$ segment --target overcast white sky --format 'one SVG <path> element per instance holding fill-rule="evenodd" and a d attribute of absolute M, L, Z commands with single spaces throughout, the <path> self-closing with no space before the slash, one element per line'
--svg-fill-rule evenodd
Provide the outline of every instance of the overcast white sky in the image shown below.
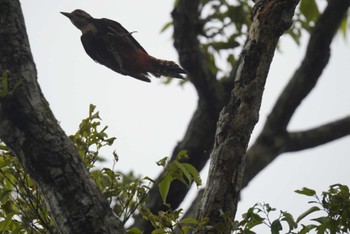
<path fill-rule="evenodd" d="M 133 35 L 151 55 L 164 59 L 179 61 L 172 44 L 171 29 L 160 35 L 160 30 L 165 23 L 169 22 L 173 1 L 155 0 L 144 1 L 136 0 L 121 1 L 107 0 L 103 1 L 89 0 L 70 1 L 22 0 L 22 6 L 33 56 L 37 67 L 39 83 L 56 117 L 67 134 L 73 134 L 77 129 L 81 119 L 87 117 L 89 103 L 96 104 L 104 123 L 109 126 L 108 132 L 110 136 L 117 136 L 116 150 L 120 157 L 117 167 L 123 171 L 133 170 L 137 174 L 155 177 L 161 171 L 154 162 L 171 154 L 173 148 L 183 135 L 197 102 L 196 94 L 191 84 L 181 87 L 175 82 L 166 86 L 154 77 L 151 84 L 145 83 L 132 78 L 120 75 L 96 63 L 87 56 L 80 42 L 80 31 L 74 27 L 68 19 L 58 12 L 63 11 L 70 12 L 79 7 L 97 18 L 109 18 L 119 22 L 130 31 L 138 31 Z M 257 202 L 266 202 L 279 209 L 290 211 L 299 215 L 309 200 L 292 192 L 304 186 L 315 188 L 320 192 L 327 189 L 329 185 L 336 183 L 350 184 L 350 136 L 326 145 L 301 152 L 282 155 L 264 171 L 243 191 L 239 214 Z M 289 129 L 297 130 L 310 128 L 350 114 L 350 81 L 349 72 L 350 51 L 349 38 L 345 41 L 339 34 L 333 43 L 331 61 L 317 86 L 302 104 L 293 119 Z M 306 39 L 299 48 L 287 37 L 283 37 L 281 44 L 282 53 L 277 52 L 272 65 L 266 87 L 259 122 L 254 132 L 253 139 L 260 130 L 263 122 L 277 97 L 304 55 Z"/>

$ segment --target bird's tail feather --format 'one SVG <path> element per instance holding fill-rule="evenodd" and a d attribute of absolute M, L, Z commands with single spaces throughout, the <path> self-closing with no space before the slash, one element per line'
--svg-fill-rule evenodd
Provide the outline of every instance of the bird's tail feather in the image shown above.
<path fill-rule="evenodd" d="M 162 76 L 166 76 L 175 78 L 184 79 L 183 75 L 181 74 L 187 74 L 187 72 L 174 62 L 173 61 L 163 60 L 152 57 L 153 67 L 153 71 L 151 72 L 154 76 L 158 77 Z"/>

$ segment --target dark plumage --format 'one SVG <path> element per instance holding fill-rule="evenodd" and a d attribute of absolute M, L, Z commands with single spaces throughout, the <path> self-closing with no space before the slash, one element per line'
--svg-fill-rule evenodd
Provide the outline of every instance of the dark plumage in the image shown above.
<path fill-rule="evenodd" d="M 182 75 L 187 73 L 174 62 L 155 58 L 149 55 L 146 51 L 136 40 L 132 35 L 132 32 L 127 31 L 120 23 L 105 18 L 99 19 L 94 18 L 84 11 L 78 9 L 71 13 L 61 12 L 64 15 L 69 18 L 74 25 L 82 31 L 81 41 L 86 52 L 93 60 L 121 74 L 130 76 L 143 81 L 150 82 L 149 76 L 148 72 L 157 77 L 166 76 L 183 79 Z"/>

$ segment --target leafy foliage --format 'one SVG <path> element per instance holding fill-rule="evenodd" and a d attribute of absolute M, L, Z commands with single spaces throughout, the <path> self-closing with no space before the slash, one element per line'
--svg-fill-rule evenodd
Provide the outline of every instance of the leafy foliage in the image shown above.
<path fill-rule="evenodd" d="M 167 169 L 165 174 L 158 184 L 160 193 L 164 204 L 166 204 L 166 198 L 168 194 L 170 186 L 172 181 L 177 180 L 182 182 L 189 187 L 194 181 L 197 185 L 197 186 L 201 185 L 201 181 L 199 173 L 191 164 L 180 162 L 184 159 L 188 157 L 186 150 L 178 152 L 177 159 L 170 163 Z M 158 165 L 165 167 L 167 158 L 165 158 L 157 162 Z"/>
<path fill-rule="evenodd" d="M 270 229 L 271 233 L 279 233 L 283 231 L 283 233 L 297 233 L 304 234 L 314 231 L 318 233 L 350 233 L 350 195 L 348 186 L 339 184 L 331 185 L 328 191 L 322 193 L 321 198 L 317 196 L 316 191 L 308 188 L 303 188 L 300 190 L 296 190 L 295 192 L 309 197 L 313 197 L 313 200 L 309 201 L 309 204 L 314 204 L 295 219 L 291 214 L 285 211 L 280 211 L 278 218 L 272 220 L 271 216 L 276 212 L 276 208 L 271 208 L 269 204 L 265 204 L 257 203 L 246 212 L 243 216 L 243 220 L 239 222 L 236 221 L 235 233 L 256 233 L 251 229 L 259 225 L 264 224 Z M 311 219 L 311 221 L 304 225 L 301 221 L 312 214 L 317 217 Z M 287 225 L 288 231 L 283 230 L 283 223 Z"/>
<path fill-rule="evenodd" d="M 96 183 L 117 216 L 125 223 L 138 212 L 147 220 L 151 222 L 155 228 L 153 233 L 188 233 L 192 231 L 214 228 L 218 230 L 223 227 L 206 227 L 208 219 L 198 220 L 190 217 L 181 220 L 182 209 L 161 211 L 155 214 L 143 205 L 152 184 L 157 184 L 163 201 L 165 205 L 171 183 L 175 180 L 181 181 L 189 187 L 194 181 L 198 186 L 201 182 L 198 171 L 191 165 L 182 160 L 188 156 L 186 151 L 181 151 L 175 161 L 168 163 L 166 158 L 158 161 L 158 165 L 164 167 L 164 175 L 160 181 L 154 181 L 149 177 L 139 178 L 132 173 L 123 174 L 115 169 L 119 156 L 113 151 L 113 164 L 111 168 L 98 168 L 95 163 L 103 160 L 100 155 L 101 149 L 112 146 L 116 139 L 106 134 L 107 126 L 101 128 L 101 119 L 94 105 L 90 105 L 88 118 L 82 120 L 77 132 L 70 137 L 76 146 L 81 157 Z M 287 227 L 288 233 L 307 233 L 311 231 L 322 233 L 350 232 L 350 201 L 349 188 L 344 185 L 337 184 L 330 187 L 328 191 L 322 193 L 321 198 L 316 195 L 315 190 L 304 188 L 295 192 L 313 198 L 309 203 L 313 205 L 297 217 L 293 217 L 290 213 L 283 211 L 278 212 L 267 204 L 256 204 L 245 213 L 241 221 L 234 221 L 226 214 L 222 214 L 224 226 L 228 226 L 236 233 L 255 233 L 252 229 L 262 224 L 267 226 L 271 233 L 279 233 Z M 250 16 L 253 2 L 246 0 L 201 0 L 199 30 L 198 37 L 201 43 L 201 48 L 207 60 L 210 71 L 220 79 L 228 78 L 232 75 L 228 73 L 235 64 L 246 40 L 248 31 L 251 23 Z M 43 199 L 34 182 L 28 175 L 17 160 L 4 145 L 0 143 L 0 233 L 58 233 L 46 209 Z M 311 31 L 320 14 L 316 0 L 301 0 L 300 7 L 295 17 L 293 26 L 287 33 L 299 45 L 302 33 Z M 0 98 L 10 95 L 20 83 L 9 86 L 8 81 L 9 71 L 1 73 L 0 92 Z M 348 27 L 348 22 L 346 17 L 341 26 L 340 30 L 345 37 Z M 310 214 L 319 216 L 311 219 L 311 223 L 301 224 Z M 137 234 L 143 231 L 131 227 L 127 232 Z M 172 21 L 163 26 L 162 32 L 172 26 Z M 280 215 L 276 218 L 271 218 L 276 212 Z"/>
<path fill-rule="evenodd" d="M 152 221 L 158 231 L 173 226 L 182 224 L 182 229 L 186 230 L 186 220 L 181 223 L 179 219 L 182 210 L 168 211 L 158 213 L 157 215 L 151 213 L 146 207 L 142 207 L 143 202 L 147 198 L 150 187 L 154 183 L 158 185 L 164 201 L 165 202 L 171 182 L 177 179 L 189 186 L 192 182 L 201 183 L 198 171 L 193 166 L 180 161 L 189 156 L 186 151 L 179 152 L 178 159 L 172 162 L 166 167 L 166 157 L 162 160 L 158 161 L 158 165 L 165 168 L 164 178 L 157 183 L 148 177 L 142 178 L 134 176 L 132 172 L 124 174 L 115 170 L 118 157 L 114 150 L 113 154 L 113 164 L 111 168 L 107 168 L 97 169 L 96 162 L 103 161 L 100 155 L 100 150 L 108 146 L 112 146 L 116 138 L 108 136 L 106 132 L 107 126 L 103 127 L 100 131 L 101 119 L 94 105 L 90 105 L 88 117 L 82 120 L 78 130 L 74 135 L 70 136 L 70 138 L 76 146 L 82 159 L 98 187 L 109 202 L 115 214 L 125 223 L 129 220 L 131 216 L 136 214 L 138 209 L 140 210 L 145 219 Z M 25 172 L 22 166 L 4 144 L 0 144 L 0 230 L 4 233 L 58 233 L 49 215 L 42 197 L 36 186 L 35 182 Z M 136 228 L 130 228 L 127 233 L 142 233 Z M 197 222 L 197 227 L 204 223 Z"/>
<path fill-rule="evenodd" d="M 307 233 L 311 231 L 322 233 L 350 232 L 350 195 L 348 187 L 340 184 L 332 185 L 328 191 L 322 193 L 321 198 L 316 195 L 316 191 L 305 187 L 295 192 L 313 198 L 309 203 L 314 205 L 295 218 L 289 213 L 281 210 L 278 217 L 274 219 L 270 217 L 277 210 L 268 204 L 258 203 L 249 209 L 243 216 L 242 221 L 234 221 L 226 214 L 221 215 L 224 222 L 214 227 L 207 226 L 208 219 L 199 220 L 189 217 L 182 219 L 182 209 L 161 211 L 155 214 L 143 205 L 152 184 L 157 184 L 162 198 L 165 205 L 170 186 L 173 181 L 178 180 L 190 187 L 193 182 L 200 186 L 201 181 L 198 171 L 191 165 L 183 161 L 188 157 L 187 151 L 181 151 L 177 156 L 177 160 L 169 163 L 165 157 L 156 163 L 164 168 L 163 178 L 157 182 L 147 177 L 142 178 L 136 177 L 132 173 L 123 174 L 115 170 L 118 158 L 117 154 L 113 152 L 113 164 L 111 168 L 98 169 L 95 163 L 102 160 L 100 156 L 100 150 L 105 147 L 112 146 L 115 138 L 109 138 L 106 132 L 107 127 L 103 127 L 99 131 L 100 121 L 99 113 L 95 111 L 95 106 L 90 105 L 88 118 L 82 120 L 77 132 L 70 137 L 79 150 L 80 154 L 97 185 L 118 217 L 125 223 L 134 215 L 139 213 L 154 226 L 153 234 L 162 233 L 187 233 L 200 230 L 214 230 L 218 231 L 229 228 L 236 233 L 255 233 L 252 229 L 259 225 L 264 224 L 270 229 L 271 233 L 280 233 L 287 225 L 288 233 Z M 16 158 L 12 155 L 5 145 L 0 144 L 0 230 L 4 233 L 58 233 L 47 211 L 43 199 L 34 182 L 26 173 Z M 311 214 L 320 214 L 316 218 L 312 218 L 308 224 L 301 224 Z M 143 233 L 138 229 L 132 226 L 127 232 L 134 234 Z"/>
<path fill-rule="evenodd" d="M 199 10 L 200 18 L 198 36 L 201 43 L 201 48 L 208 64 L 208 67 L 212 74 L 216 74 L 218 79 L 230 78 L 233 74 L 230 74 L 236 63 L 246 41 L 251 23 L 251 14 L 254 2 L 250 0 L 201 0 Z M 294 21 L 292 27 L 285 34 L 290 36 L 296 44 L 300 45 L 300 41 L 303 35 L 309 33 L 313 28 L 320 14 L 319 5 L 321 5 L 317 0 L 301 0 L 299 6 L 293 19 Z M 345 36 L 348 28 L 347 17 L 345 17 L 339 31 Z M 162 32 L 170 28 L 174 22 L 167 22 L 160 31 Z M 175 1 L 175 6 L 177 5 L 179 1 Z"/>
<path fill-rule="evenodd" d="M 47 233 L 55 233 L 55 228 L 53 222 L 49 216 L 42 197 L 35 184 L 25 171 L 18 161 L 9 151 L 6 146 L 0 143 L 0 229 L 2 233 L 41 233 L 45 231 Z"/>
<path fill-rule="evenodd" d="M 97 130 L 100 125 L 100 119 L 99 112 L 95 112 L 95 106 L 91 104 L 89 108 L 89 115 L 87 118 L 83 119 L 79 126 L 78 131 L 73 135 L 69 137 L 74 143 L 78 149 L 79 153 L 88 169 L 93 168 L 96 161 L 99 160 L 101 161 L 102 159 L 99 155 L 100 149 L 105 146 L 111 146 L 114 142 L 116 138 L 114 137 L 109 138 L 106 132 L 107 126 L 106 126 L 101 130 Z M 117 162 L 118 156 L 114 151 L 113 154 L 114 158 Z"/>

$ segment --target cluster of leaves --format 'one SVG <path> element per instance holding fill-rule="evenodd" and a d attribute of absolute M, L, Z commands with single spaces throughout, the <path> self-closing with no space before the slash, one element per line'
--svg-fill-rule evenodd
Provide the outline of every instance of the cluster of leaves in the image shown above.
<path fill-rule="evenodd" d="M 197 230 L 202 229 L 207 221 L 206 219 L 199 221 L 195 219 L 191 218 L 181 219 L 182 209 L 172 210 L 171 209 L 166 202 L 167 197 L 171 183 L 175 180 L 179 180 L 180 181 L 189 187 L 194 182 L 198 186 L 202 184 L 201 179 L 198 171 L 190 164 L 182 161 L 187 158 L 188 158 L 187 151 L 183 150 L 178 153 L 176 160 L 169 163 L 167 163 L 168 158 L 166 157 L 158 161 L 157 165 L 164 167 L 164 176 L 157 182 L 154 181 L 152 182 L 158 185 L 160 194 L 162 198 L 164 205 L 168 206 L 168 211 L 160 211 L 156 214 L 154 214 L 146 207 L 142 207 L 141 212 L 143 218 L 151 222 L 154 228 L 155 228 L 152 234 L 163 233 L 175 233 L 175 230 L 181 230 L 182 233 L 187 233 L 191 230 Z"/>
<path fill-rule="evenodd" d="M 205 230 L 208 220 L 206 217 L 202 220 L 198 220 L 194 218 L 185 218 L 181 219 L 182 208 L 174 211 L 170 210 L 166 211 L 161 211 L 156 215 L 152 213 L 149 209 L 145 209 L 142 214 L 145 219 L 151 222 L 154 228 L 155 228 L 152 232 L 152 234 L 182 233 L 184 234 L 188 233 L 192 233 L 201 230 Z M 142 233 L 139 229 L 137 233 L 137 234 Z"/>
<path fill-rule="evenodd" d="M 291 36 L 295 42 L 296 42 L 299 46 L 302 33 L 302 30 L 311 31 L 316 21 L 320 15 L 320 10 L 319 12 L 318 6 L 315 0 L 301 0 L 299 9 L 296 12 L 294 18 L 294 22 L 292 28 L 287 31 L 287 34 Z"/>
<path fill-rule="evenodd" d="M 348 186 L 339 184 L 330 186 L 329 190 L 322 193 L 321 198 L 316 194 L 315 190 L 304 188 L 300 190 L 296 190 L 297 193 L 314 198 L 309 203 L 314 205 L 301 214 L 296 219 L 289 213 L 285 211 L 280 211 L 278 218 L 272 220 L 271 216 L 277 211 L 268 204 L 257 203 L 246 212 L 243 216 L 243 220 L 239 222 L 235 220 L 234 233 L 243 233 L 252 234 L 256 233 L 252 229 L 257 226 L 263 224 L 269 228 L 272 234 L 279 234 L 283 229 L 283 222 L 289 227 L 287 233 L 294 233 L 305 234 L 313 231 L 317 233 L 350 233 L 350 195 Z M 303 219 L 312 214 L 318 216 L 311 219 L 311 223 L 306 225 L 301 223 Z"/>
<path fill-rule="evenodd" d="M 118 160 L 118 156 L 115 151 L 112 152 L 113 158 L 112 168 L 103 167 L 102 169 L 97 167 L 96 162 L 103 162 L 100 151 L 106 147 L 112 146 L 116 139 L 115 137 L 109 137 L 105 130 L 109 127 L 105 126 L 100 129 L 101 119 L 98 111 L 96 111 L 96 106 L 91 104 L 89 108 L 89 113 L 87 118 L 83 119 L 79 126 L 78 130 L 75 134 L 70 136 L 70 138 L 76 146 L 79 152 L 80 156 L 83 160 L 91 175 L 98 187 L 109 202 L 114 212 L 125 224 L 128 220 L 145 198 L 149 189 L 147 184 L 147 179 L 142 179 L 134 176 L 133 173 L 124 174 L 115 170 L 115 165 Z"/>
<path fill-rule="evenodd" d="M 201 0 L 199 10 L 200 16 L 199 29 L 200 27 L 199 36 L 202 50 L 208 62 L 208 67 L 213 74 L 217 74 L 218 79 L 228 78 L 232 75 L 228 73 L 234 68 L 246 40 L 251 23 L 251 16 L 254 3 L 252 0 Z M 320 15 L 318 3 L 314 0 L 301 0 L 295 15 L 292 28 L 285 33 L 292 37 L 293 41 L 299 45 L 303 32 L 310 32 L 314 26 L 316 21 Z M 347 19 L 344 19 L 341 30 L 345 36 L 347 26 Z M 172 22 L 168 22 L 162 29 L 163 32 L 172 25 Z M 179 3 L 179 1 L 175 1 L 175 5 Z"/>
<path fill-rule="evenodd" d="M 251 13 L 251 2 L 245 0 L 235 1 L 218 0 L 214 1 L 202 0 L 200 9 L 203 26 L 203 29 L 200 36 L 202 50 L 208 59 L 209 68 L 213 74 L 221 75 L 220 79 L 230 75 L 225 73 L 231 70 L 236 61 L 242 47 L 246 40 L 249 27 L 251 23 L 250 19 Z M 225 66 L 220 66 L 217 64 L 222 64 L 225 63 Z M 240 49 L 234 53 L 236 48 Z"/>
<path fill-rule="evenodd" d="M 291 36 L 294 41 L 299 45 L 300 41 L 303 31 L 310 32 L 313 28 L 320 15 L 320 12 L 319 7 L 316 1 L 317 0 L 301 0 L 300 3 L 299 7 L 295 14 L 294 18 L 294 22 L 292 28 L 287 31 L 287 35 Z M 346 39 L 346 35 L 348 26 L 348 17 L 344 17 L 344 18 L 339 29 L 339 31 Z"/>
<path fill-rule="evenodd" d="M 220 230 L 228 227 L 236 233 L 255 233 L 251 230 L 258 225 L 263 224 L 267 225 L 273 233 L 279 233 L 283 227 L 283 222 L 289 226 L 289 233 L 305 233 L 315 230 L 320 233 L 350 232 L 350 195 L 348 186 L 338 184 L 333 186 L 319 198 L 313 189 L 304 188 L 295 192 L 315 198 L 309 203 L 316 204 L 295 219 L 290 213 L 281 210 L 278 219 L 271 220 L 271 214 L 277 210 L 266 204 L 257 204 L 244 213 L 242 221 L 232 221 L 231 217 L 221 214 L 225 223 L 216 227 L 207 227 L 208 219 L 198 220 L 190 217 L 182 219 L 181 214 L 183 209 L 161 211 L 156 214 L 152 213 L 148 208 L 142 205 L 147 196 L 151 185 L 157 184 L 165 206 L 170 185 L 174 180 L 178 180 L 189 186 L 193 183 L 200 185 L 201 181 L 198 171 L 191 165 L 183 161 L 188 157 L 187 151 L 181 151 L 175 161 L 168 163 L 166 157 L 156 163 L 164 168 L 163 178 L 158 181 L 153 181 L 150 177 L 139 178 L 130 173 L 126 175 L 114 170 L 118 157 L 113 151 L 113 164 L 112 168 L 97 169 L 96 162 L 101 161 L 100 150 L 107 146 L 112 146 L 115 138 L 109 138 L 106 132 L 107 126 L 99 130 L 100 122 L 99 113 L 95 111 L 95 106 L 91 105 L 89 109 L 89 114 L 87 118 L 83 119 L 76 134 L 69 137 L 75 143 L 85 164 L 99 188 L 109 202 L 116 215 L 125 223 L 138 212 L 147 220 L 153 224 L 154 228 L 153 234 L 164 233 L 189 233 L 193 231 L 213 229 Z M 42 197 L 36 186 L 17 160 L 10 152 L 5 145 L 0 144 L 0 230 L 4 233 L 58 233 L 47 211 Z M 321 216 L 310 220 L 315 223 L 304 225 L 300 222 L 306 217 L 317 212 L 321 212 Z M 128 233 L 138 234 L 143 232 L 136 228 L 129 228 Z"/>
<path fill-rule="evenodd" d="M 112 145 L 116 139 L 115 137 L 109 138 L 106 132 L 108 127 L 106 126 L 100 130 L 98 129 L 101 123 L 100 122 L 101 119 L 98 112 L 95 111 L 96 107 L 90 103 L 89 110 L 89 115 L 87 118 L 83 119 L 79 126 L 79 128 L 77 132 L 69 137 L 73 142 L 76 146 L 78 150 L 80 155 L 88 169 L 95 168 L 95 161 L 103 161 L 99 154 L 101 148 Z M 114 158 L 117 162 L 118 156 L 114 151 L 113 154 Z"/>
<path fill-rule="evenodd" d="M 114 169 L 118 159 L 117 153 L 113 152 L 113 164 L 112 168 L 108 168 L 96 169 L 96 162 L 101 161 L 100 151 L 103 147 L 112 146 L 116 138 L 109 138 L 106 132 L 107 126 L 99 130 L 101 120 L 98 112 L 95 111 L 96 107 L 90 104 L 89 111 L 89 116 L 85 119 L 83 119 L 76 134 L 70 137 L 78 149 L 80 154 L 97 185 L 109 202 L 115 214 L 125 223 L 129 220 L 131 216 L 136 214 L 136 211 L 140 211 L 142 216 L 146 219 L 151 221 L 155 228 L 155 232 L 170 229 L 182 223 L 178 221 L 180 216 L 181 210 L 170 210 L 154 214 L 146 207 L 142 206 L 144 201 L 147 197 L 151 184 L 158 184 L 160 193 L 165 205 L 171 182 L 174 180 L 179 180 L 189 186 L 194 182 L 199 186 L 201 182 L 198 171 L 191 165 L 182 161 L 188 156 L 186 151 L 181 151 L 178 155 L 177 159 L 167 165 L 167 158 L 164 158 L 156 163 L 165 168 L 164 176 L 161 180 L 157 182 L 148 177 L 141 178 L 133 176 L 133 173 L 123 174 Z M 127 232 L 132 233 L 142 233 L 136 228 L 132 228 Z M 187 228 L 182 225 L 185 230 Z"/>
<path fill-rule="evenodd" d="M 165 168 L 166 164 L 168 158 L 167 157 L 157 162 L 158 165 L 164 167 L 166 172 L 158 184 L 161 196 L 164 204 L 166 204 L 166 198 L 168 194 L 171 183 L 175 180 L 179 180 L 189 187 L 194 181 L 198 186 L 202 184 L 200 176 L 197 170 L 190 164 L 181 161 L 188 158 L 187 150 L 183 150 L 178 153 L 176 160 L 170 163 L 168 167 Z"/>
<path fill-rule="evenodd" d="M 16 158 L 12 155 L 10 153 L 6 146 L 0 143 L 0 227 L 1 233 L 55 233 L 55 227 L 52 220 L 49 216 L 42 197 L 35 184 L 31 178 L 30 178 Z"/>
<path fill-rule="evenodd" d="M 118 158 L 117 154 L 113 151 L 113 164 L 112 168 L 107 168 L 97 169 L 95 163 L 102 160 L 100 154 L 100 150 L 107 146 L 112 146 L 116 138 L 109 138 L 106 132 L 107 128 L 106 126 L 99 130 L 101 120 L 98 112 L 95 111 L 96 107 L 90 104 L 89 111 L 89 116 L 85 119 L 83 119 L 76 134 L 70 137 L 78 149 L 80 154 L 97 185 L 109 202 L 115 214 L 125 223 L 139 210 L 145 219 L 150 220 L 154 225 L 157 230 L 169 227 L 169 224 L 178 219 L 180 211 L 175 211 L 161 212 L 157 214 L 153 214 L 146 207 L 142 207 L 143 202 L 147 197 L 151 184 L 158 184 L 164 203 L 169 190 L 170 184 L 175 178 L 189 184 L 193 181 L 198 181 L 199 175 L 193 166 L 179 161 L 187 155 L 186 152 L 181 152 L 177 160 L 169 164 L 166 170 L 164 178 L 158 182 L 153 181 L 151 178 L 147 177 L 142 178 L 136 177 L 132 173 L 124 174 L 115 170 L 115 168 Z M 165 158 L 156 163 L 160 166 L 165 167 L 167 158 Z M 136 228 L 132 228 L 127 232 L 132 233 L 142 233 Z"/>
<path fill-rule="evenodd" d="M 247 0 L 230 1 L 228 0 L 201 0 L 199 8 L 200 19 L 198 23 L 199 33 L 198 31 L 202 52 L 204 53 L 207 60 L 208 66 L 212 74 L 218 74 L 220 75 L 219 79 L 227 77 L 230 74 L 225 74 L 235 63 L 240 50 L 235 53 L 232 52 L 237 48 L 241 48 L 247 37 L 248 29 L 251 23 L 250 16 L 251 16 L 252 2 Z M 173 22 L 169 22 L 164 25 L 161 31 L 165 31 L 171 26 Z M 224 66 L 218 66 L 221 62 L 227 63 Z M 175 1 L 175 5 L 178 4 L 179 1 Z"/>
<path fill-rule="evenodd" d="M 151 221 L 154 225 L 155 229 L 155 233 L 165 233 L 160 231 L 169 230 L 178 226 L 184 231 L 204 224 L 193 219 L 179 220 L 181 209 L 173 211 L 171 210 L 154 214 L 146 207 L 142 207 L 143 202 L 147 197 L 151 184 L 158 184 L 164 203 L 168 194 L 171 182 L 176 179 L 181 181 L 190 186 L 194 181 L 198 185 L 201 183 L 198 171 L 191 165 L 181 161 L 188 156 L 186 151 L 179 152 L 178 159 L 166 166 L 167 158 L 160 160 L 157 164 L 164 167 L 164 178 L 157 182 L 148 177 L 143 178 L 135 177 L 132 173 L 124 174 L 115 170 L 116 163 L 118 159 L 117 153 L 113 152 L 113 164 L 111 168 L 104 167 L 100 170 L 95 163 L 103 161 L 100 154 L 100 150 L 108 146 L 112 146 L 116 138 L 112 137 L 108 137 L 106 126 L 100 129 L 101 121 L 99 114 L 94 105 L 90 105 L 88 117 L 82 120 L 78 130 L 74 135 L 70 136 L 70 138 L 76 146 L 82 159 L 94 180 L 101 191 L 110 204 L 115 214 L 125 223 L 139 210 L 144 218 Z M 34 181 L 30 178 L 16 158 L 10 152 L 4 144 L 0 144 L 0 230 L 4 233 L 57 233 L 55 226 L 47 211 L 43 198 L 38 190 Z M 127 233 L 143 233 L 136 228 L 130 228 Z"/>

